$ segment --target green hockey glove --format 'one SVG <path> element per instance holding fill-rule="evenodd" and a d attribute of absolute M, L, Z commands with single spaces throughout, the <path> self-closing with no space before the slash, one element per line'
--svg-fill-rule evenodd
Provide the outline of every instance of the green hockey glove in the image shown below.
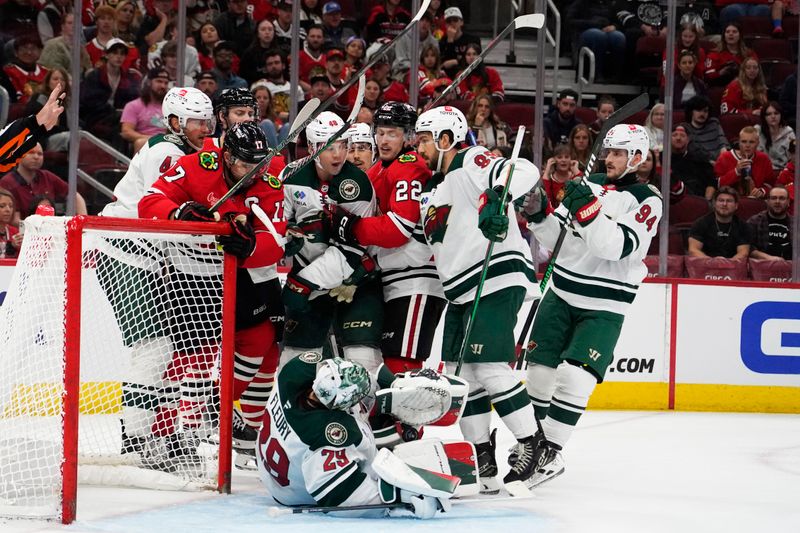
<path fill-rule="evenodd" d="M 494 189 L 486 189 L 479 199 L 478 208 L 478 226 L 485 238 L 494 242 L 502 242 L 507 236 L 509 220 L 506 214 L 498 214 L 500 210 L 501 206 L 500 194 L 502 194 L 502 187 L 498 187 Z"/>
<path fill-rule="evenodd" d="M 570 181 L 565 184 L 564 190 L 565 192 L 562 202 L 578 222 L 584 227 L 591 223 L 601 211 L 601 204 L 588 185 L 585 185 L 577 181 Z"/>

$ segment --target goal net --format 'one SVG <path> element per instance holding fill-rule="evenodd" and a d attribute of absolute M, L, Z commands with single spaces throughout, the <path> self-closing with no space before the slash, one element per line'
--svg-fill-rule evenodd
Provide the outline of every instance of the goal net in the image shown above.
<path fill-rule="evenodd" d="M 230 463 L 230 406 L 231 390 L 235 262 L 215 247 L 215 234 L 226 232 L 224 225 L 89 217 L 62 218 L 33 216 L 26 219 L 24 241 L 8 292 L 0 310 L 0 516 L 57 519 L 67 523 L 75 518 L 77 483 L 185 490 L 210 489 L 228 490 Z"/>

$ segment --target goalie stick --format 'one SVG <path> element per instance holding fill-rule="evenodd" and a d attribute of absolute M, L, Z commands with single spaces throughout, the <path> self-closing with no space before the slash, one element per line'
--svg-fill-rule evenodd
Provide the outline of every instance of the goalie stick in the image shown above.
<path fill-rule="evenodd" d="M 302 131 L 321 113 L 327 109 L 348 90 L 378 62 L 387 51 L 397 45 L 400 40 L 412 30 L 426 12 L 432 0 L 422 0 L 419 10 L 414 17 L 401 32 L 397 34 L 395 38 L 381 46 L 357 72 L 335 92 L 308 114 L 301 115 L 309 105 L 304 106 L 300 111 L 296 119 L 292 123 L 290 131 L 285 140 L 278 145 L 273 151 L 260 162 L 242 179 L 231 187 L 232 188 L 210 208 L 214 213 L 221 205 L 241 188 L 243 183 L 248 181 L 270 162 L 274 155 L 279 153 L 295 140 Z"/>
<path fill-rule="evenodd" d="M 605 137 L 609 130 L 613 127 L 623 122 L 636 113 L 646 108 L 649 103 L 649 95 L 645 92 L 629 102 L 614 113 L 605 121 L 598 134 L 593 144 L 590 157 L 583 175 L 581 178 L 581 184 L 586 184 L 588 178 L 592 173 Z M 540 289 L 543 295 L 554 269 L 555 262 L 558 256 L 572 221 L 570 212 L 568 212 L 565 220 L 561 227 L 560 232 L 541 282 L 540 283 Z"/>
<path fill-rule="evenodd" d="M 528 14 L 517 17 L 509 24 L 491 41 L 487 45 L 482 51 L 480 55 L 458 75 L 448 87 L 434 100 L 424 107 L 426 111 L 434 107 L 439 103 L 481 64 L 490 51 L 496 47 L 501 42 L 514 30 L 522 28 L 542 29 L 546 17 L 542 14 Z"/>
<path fill-rule="evenodd" d="M 466 349 L 469 345 L 469 339 L 474 323 L 483 287 L 488 271 L 495 242 L 490 240 L 488 244 L 483 263 L 471 313 L 466 325 L 462 345 L 460 349 L 456 369 L 454 375 L 459 376 L 463 363 Z M 525 125 L 519 127 L 517 135 L 510 160 L 508 175 L 500 198 L 501 202 L 498 214 L 505 214 L 507 210 L 507 195 L 521 147 L 525 131 Z"/>

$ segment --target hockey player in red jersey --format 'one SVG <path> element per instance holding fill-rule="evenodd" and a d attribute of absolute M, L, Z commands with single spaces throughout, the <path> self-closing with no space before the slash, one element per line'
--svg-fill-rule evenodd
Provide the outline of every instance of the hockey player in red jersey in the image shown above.
<path fill-rule="evenodd" d="M 175 165 L 154 183 L 139 203 L 139 215 L 143 218 L 153 218 L 204 221 L 228 220 L 232 228 L 232 234 L 218 238 L 223 250 L 239 257 L 240 270 L 237 279 L 234 399 L 238 399 L 247 387 L 256 371 L 265 375 L 274 375 L 279 357 L 274 325 L 268 318 L 276 312 L 271 306 L 280 305 L 280 289 L 275 265 L 285 252 L 259 219 L 250 215 L 250 206 L 256 202 L 272 220 L 277 231 L 282 234 L 285 230 L 282 183 L 275 177 L 282 169 L 282 164 L 274 160 L 266 173 L 258 177 L 221 205 L 218 213 L 212 213 L 209 208 L 268 154 L 267 140 L 255 122 L 244 122 L 231 126 L 226 132 L 224 147 L 220 147 L 219 139 L 207 138 L 201 151 L 180 158 Z M 181 394 L 180 421 L 183 432 L 199 427 L 207 398 Z M 199 382 L 210 373 L 214 346 L 199 350 L 194 346 L 194 353 L 183 353 L 185 361 L 174 366 L 196 373 Z M 248 405 L 242 405 L 245 417 L 258 420 L 263 413 L 263 406 L 256 412 L 248 412 Z M 255 442 L 237 443 L 234 438 L 234 445 L 253 448 Z M 181 454 L 169 449 L 170 456 Z"/>

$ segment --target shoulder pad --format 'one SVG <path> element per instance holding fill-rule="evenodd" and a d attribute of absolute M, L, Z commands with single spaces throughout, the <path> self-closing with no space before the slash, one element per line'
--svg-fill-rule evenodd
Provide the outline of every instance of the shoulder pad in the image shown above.
<path fill-rule="evenodd" d="M 219 169 L 219 153 L 212 151 L 202 151 L 198 153 L 198 159 L 200 167 L 206 170 L 215 171 Z"/>
<path fill-rule="evenodd" d="M 607 174 L 603 173 L 593 173 L 588 176 L 587 181 L 599 185 L 606 185 L 607 178 Z"/>
<path fill-rule="evenodd" d="M 271 188 L 276 189 L 280 189 L 282 185 L 281 180 L 277 177 L 271 174 L 266 174 L 262 176 L 262 180 L 268 184 Z"/>
<path fill-rule="evenodd" d="M 651 184 L 636 184 L 627 188 L 623 191 L 632 194 L 640 203 L 651 197 L 663 198 L 661 193 L 658 188 Z"/>

